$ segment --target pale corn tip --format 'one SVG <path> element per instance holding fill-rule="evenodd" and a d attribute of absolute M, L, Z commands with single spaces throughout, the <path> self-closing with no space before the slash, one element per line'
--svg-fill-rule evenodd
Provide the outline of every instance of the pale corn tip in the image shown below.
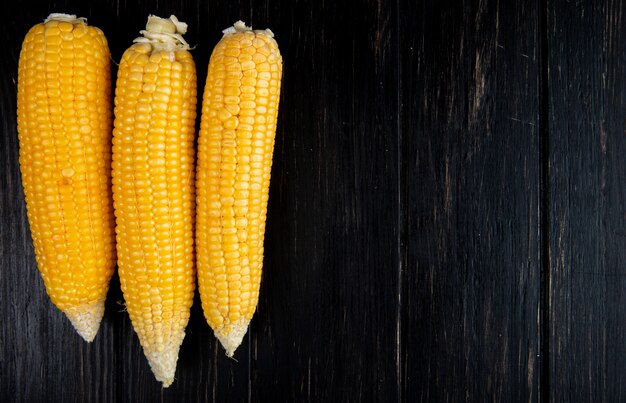
<path fill-rule="evenodd" d="M 235 351 L 241 344 L 244 337 L 247 332 L 249 320 L 242 318 L 235 324 L 231 326 L 231 331 L 227 333 L 223 333 L 223 329 L 214 331 L 216 337 L 220 342 L 226 351 L 226 355 L 229 357 L 233 357 Z"/>
<path fill-rule="evenodd" d="M 104 301 L 97 301 L 92 303 L 73 308 L 66 309 L 64 312 L 69 319 L 76 330 L 83 339 L 88 342 L 92 342 L 97 334 L 104 312 Z"/>
<path fill-rule="evenodd" d="M 163 387 L 167 388 L 173 383 L 177 364 L 178 355 L 180 344 L 176 344 L 171 342 L 169 343 L 163 343 L 161 352 L 153 349 L 144 348 L 144 352 L 154 375 L 157 380 L 163 383 Z"/>

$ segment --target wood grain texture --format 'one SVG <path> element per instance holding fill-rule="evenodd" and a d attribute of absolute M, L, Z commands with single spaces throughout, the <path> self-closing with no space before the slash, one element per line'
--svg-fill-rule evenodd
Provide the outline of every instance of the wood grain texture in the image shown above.
<path fill-rule="evenodd" d="M 397 351 L 398 267 L 397 223 L 399 210 L 397 165 L 398 159 L 398 90 L 396 4 L 390 1 L 292 3 L 268 1 L 254 8 L 253 22 L 262 27 L 276 21 L 272 28 L 279 38 L 284 60 L 283 118 L 277 136 L 267 232 L 265 271 L 257 320 L 253 321 L 252 374 L 252 401 L 302 402 L 397 401 L 399 391 Z M 294 24 L 295 19 L 308 22 Z"/>
<path fill-rule="evenodd" d="M 624 281 L 626 254 L 626 189 L 625 184 L 626 124 L 625 120 L 626 100 L 626 25 L 624 5 L 621 1 L 599 2 L 549 2 L 548 18 L 549 62 L 549 89 L 551 197 L 551 258 L 553 265 L 551 284 L 551 389 L 553 401 L 626 401 L 626 386 L 622 380 L 626 361 L 626 285 Z"/>
<path fill-rule="evenodd" d="M 539 392 L 540 252 L 540 136 L 538 128 L 540 101 L 538 90 L 538 5 L 528 2 L 511 3 L 486 0 L 475 2 L 424 2 L 417 11 L 418 18 L 405 17 L 402 27 L 402 91 L 403 166 L 406 173 L 406 261 L 403 333 L 403 389 L 408 401 L 537 401 Z"/>

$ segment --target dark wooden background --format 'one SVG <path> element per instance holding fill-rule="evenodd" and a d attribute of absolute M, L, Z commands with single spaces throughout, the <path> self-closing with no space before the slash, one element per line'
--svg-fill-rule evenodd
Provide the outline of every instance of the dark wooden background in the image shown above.
<path fill-rule="evenodd" d="M 4 402 L 184 402 L 293 402 L 626 401 L 626 26 L 622 1 L 384 0 L 271 0 L 221 1 L 179 0 L 32 1 L 12 0 L 3 6 L 10 11 L 0 25 L 0 286 L 0 400 Z M 35 264 L 20 181 L 16 127 L 16 78 L 21 41 L 29 28 L 52 12 L 75 12 L 106 32 L 115 61 L 143 27 L 148 13 L 167 16 L 173 13 L 189 24 L 188 41 L 194 45 L 201 94 L 211 49 L 221 36 L 220 31 L 238 19 L 275 31 L 284 59 L 284 77 L 271 187 L 263 281 L 258 311 L 235 361 L 226 358 L 205 321 L 197 298 L 180 355 L 176 382 L 165 390 L 154 380 L 122 305 L 118 278 L 114 277 L 101 330 L 92 345 L 81 341 L 67 320 L 50 304 Z"/>

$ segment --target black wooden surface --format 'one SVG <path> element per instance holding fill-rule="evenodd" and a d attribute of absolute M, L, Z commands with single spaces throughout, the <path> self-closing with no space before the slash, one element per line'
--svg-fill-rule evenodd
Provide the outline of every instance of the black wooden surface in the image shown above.
<path fill-rule="evenodd" d="M 540 250 L 540 148 L 538 88 L 538 9 L 536 3 L 480 1 L 462 7 L 434 2 L 425 4 L 417 10 L 418 19 L 407 19 L 402 32 L 410 33 L 402 42 L 402 125 L 404 180 L 402 212 L 406 243 L 405 279 L 402 356 L 404 388 L 408 402 L 414 396 L 419 401 L 482 401 L 485 397 L 504 402 L 537 400 L 540 386 L 539 332 Z"/>
<path fill-rule="evenodd" d="M 555 3 L 548 8 L 548 42 L 550 49 L 549 95 L 550 167 L 552 180 L 550 186 L 550 215 L 552 276 L 551 287 L 550 372 L 553 388 L 551 393 L 553 400 L 626 401 L 626 387 L 623 376 L 626 365 L 626 344 L 624 339 L 626 319 L 626 168 L 624 157 L 626 150 L 626 41 L 626 9 L 620 0 L 567 5 Z"/>
<path fill-rule="evenodd" d="M 187 0 L 17 1 L 4 6 L 14 10 L 0 25 L 0 177 L 0 401 L 33 402 L 258 401 L 263 402 L 412 401 L 626 401 L 623 373 L 626 369 L 626 286 L 623 273 L 626 255 L 625 112 L 626 26 L 622 1 L 412 1 L 408 0 L 322 1 L 251 0 L 240 2 Z M 21 42 L 28 29 L 52 12 L 69 12 L 84 16 L 106 33 L 114 60 L 118 60 L 151 13 L 164 16 L 173 13 L 189 24 L 188 41 L 194 45 L 201 95 L 210 51 L 224 28 L 238 19 L 275 31 L 285 62 L 268 216 L 263 280 L 258 310 L 235 360 L 227 359 L 210 331 L 196 299 L 180 356 L 175 384 L 165 390 L 154 380 L 123 307 L 118 278 L 114 276 L 99 334 L 91 345 L 83 342 L 47 296 L 35 264 L 20 182 L 15 114 L 17 66 Z"/>

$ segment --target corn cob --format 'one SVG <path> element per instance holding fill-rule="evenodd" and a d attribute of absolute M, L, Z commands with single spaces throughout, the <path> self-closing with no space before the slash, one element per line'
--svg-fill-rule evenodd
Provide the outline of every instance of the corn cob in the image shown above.
<path fill-rule="evenodd" d="M 97 333 L 104 310 L 104 303 L 115 264 L 114 223 L 110 184 L 112 104 L 111 99 L 110 54 L 105 36 L 100 29 L 87 25 L 86 19 L 66 14 L 51 14 L 45 21 L 32 27 L 24 39 L 18 67 L 18 128 L 20 147 L 20 165 L 29 221 L 38 266 L 51 301 L 66 314 L 77 331 L 85 340 L 92 341 Z"/>
<path fill-rule="evenodd" d="M 194 199 L 194 132 L 196 112 L 196 77 L 194 61 L 182 36 L 186 31 L 187 25 L 178 21 L 174 15 L 167 19 L 150 16 L 146 28 L 123 55 L 119 68 L 115 99 L 115 112 L 113 148 L 113 193 L 115 210 L 119 275 L 128 313 L 155 376 L 166 388 L 173 382 L 179 349 L 184 337 L 193 299 L 194 286 L 193 241 Z"/>
<path fill-rule="evenodd" d="M 224 35 L 213 51 L 210 61 L 203 100 L 199 142 L 196 190 L 197 194 L 196 241 L 199 288 L 205 317 L 228 354 L 232 356 L 244 337 L 258 301 L 263 259 L 263 245 L 269 186 L 282 72 L 282 59 L 271 30 L 252 30 L 239 20 L 234 26 L 223 31 Z"/>

